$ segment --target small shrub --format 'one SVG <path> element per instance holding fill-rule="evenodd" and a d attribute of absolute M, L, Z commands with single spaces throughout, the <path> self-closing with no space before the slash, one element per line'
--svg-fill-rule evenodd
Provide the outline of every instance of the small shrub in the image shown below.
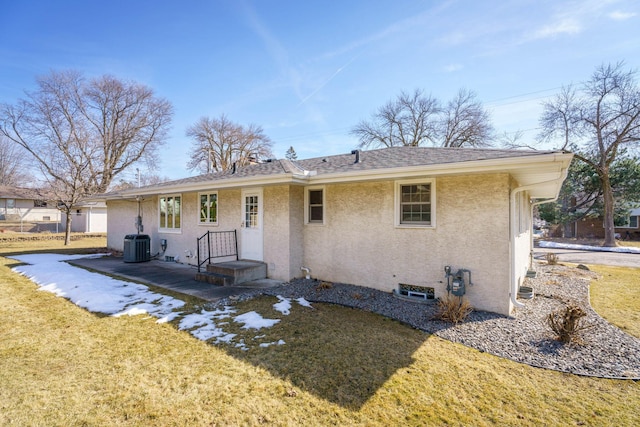
<path fill-rule="evenodd" d="M 357 292 L 356 292 L 352 294 L 352 297 L 357 300 L 361 300 L 363 297 L 363 295 Z"/>
<path fill-rule="evenodd" d="M 579 307 L 574 305 L 570 305 L 565 308 L 549 314 L 547 317 L 547 323 L 560 341 L 564 343 L 574 342 L 578 342 L 579 333 L 584 330 L 590 328 L 590 326 L 585 324 L 586 311 Z"/>
<path fill-rule="evenodd" d="M 331 283 L 329 282 L 323 281 L 318 285 L 316 286 L 316 290 L 330 289 L 333 287 Z"/>
<path fill-rule="evenodd" d="M 558 257 L 555 253 L 549 252 L 550 253 L 546 253 L 545 258 L 549 266 L 550 265 L 554 265 L 558 264 Z"/>
<path fill-rule="evenodd" d="M 466 300 L 461 297 L 456 297 L 448 294 L 447 296 L 438 300 L 436 313 L 434 318 L 456 324 L 465 320 L 473 310 L 472 306 Z"/>

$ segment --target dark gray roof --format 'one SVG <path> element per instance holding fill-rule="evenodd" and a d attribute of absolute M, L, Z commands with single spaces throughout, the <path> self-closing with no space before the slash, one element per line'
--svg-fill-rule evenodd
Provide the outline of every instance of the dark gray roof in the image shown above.
<path fill-rule="evenodd" d="M 141 188 L 154 189 L 194 184 L 201 182 L 224 181 L 233 179 L 266 177 L 293 173 L 302 175 L 305 171 L 312 172 L 316 176 L 327 174 L 389 169 L 405 167 L 424 166 L 496 159 L 535 156 L 552 153 L 551 151 L 457 148 L 429 147 L 406 147 L 402 146 L 365 151 L 360 151 L 359 162 L 355 163 L 355 155 L 351 153 L 313 158 L 295 161 L 283 160 L 269 160 L 261 163 L 237 167 L 235 172 L 230 170 L 176 180 Z M 125 190 L 126 194 L 132 192 Z"/>

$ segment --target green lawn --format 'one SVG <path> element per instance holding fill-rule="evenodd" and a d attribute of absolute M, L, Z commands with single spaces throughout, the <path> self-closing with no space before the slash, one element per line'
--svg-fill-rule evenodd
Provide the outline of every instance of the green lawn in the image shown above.
<path fill-rule="evenodd" d="M 625 426 L 640 425 L 640 383 L 586 378 L 526 366 L 470 349 L 412 329 L 372 313 L 324 304 L 314 304 L 314 310 L 293 308 L 291 314 L 266 332 L 266 340 L 283 338 L 287 344 L 245 351 L 204 343 L 170 324 L 159 324 L 145 316 L 112 318 L 93 314 L 49 293 L 39 292 L 33 283 L 9 270 L 15 262 L 1 255 L 30 250 L 52 251 L 62 249 L 61 243 L 23 244 L 21 248 L 0 246 L 0 425 L 32 426 L 127 425 L 181 426 L 268 425 L 475 425 L 550 425 Z M 238 312 L 255 310 L 267 317 L 278 317 L 272 306 L 276 299 L 265 297 L 239 304 Z M 105 241 L 74 242 L 74 251 L 95 251 Z"/>

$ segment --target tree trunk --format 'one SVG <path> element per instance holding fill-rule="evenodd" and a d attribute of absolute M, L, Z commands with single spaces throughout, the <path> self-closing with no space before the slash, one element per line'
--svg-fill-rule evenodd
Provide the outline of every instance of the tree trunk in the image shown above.
<path fill-rule="evenodd" d="M 604 206 L 604 222 L 605 236 L 604 247 L 614 247 L 618 245 L 615 239 L 614 210 L 614 199 L 609 174 L 601 174 L 602 183 Z"/>
<path fill-rule="evenodd" d="M 65 240 L 64 245 L 66 246 L 70 245 L 70 240 L 71 226 L 72 218 L 71 211 L 67 209 L 66 212 L 65 234 Z"/>

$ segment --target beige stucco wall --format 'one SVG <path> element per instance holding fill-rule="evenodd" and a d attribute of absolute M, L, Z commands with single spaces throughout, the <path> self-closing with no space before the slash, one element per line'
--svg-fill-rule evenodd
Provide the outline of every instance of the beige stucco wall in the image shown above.
<path fill-rule="evenodd" d="M 304 194 L 303 188 L 298 186 L 275 186 L 264 188 L 264 260 L 267 264 L 269 277 L 274 279 L 287 281 L 302 274 L 300 269 L 303 264 L 303 243 L 302 234 L 303 230 Z"/>
<path fill-rule="evenodd" d="M 263 188 L 264 234 L 264 261 L 268 264 L 268 277 L 285 280 L 303 276 L 302 266 L 309 267 L 313 278 L 371 287 L 390 292 L 401 283 L 433 287 L 437 298 L 446 295 L 445 265 L 451 265 L 453 272 L 461 268 L 471 270 L 473 285 L 465 295 L 476 309 L 510 314 L 509 190 L 511 183 L 507 173 L 459 177 L 439 177 L 435 180 L 436 210 L 436 226 L 432 228 L 403 228 L 395 226 L 395 182 L 390 181 L 325 185 L 325 224 L 304 224 L 304 187 L 286 185 Z M 182 227 L 179 233 L 158 232 L 158 197 L 151 197 L 142 203 L 144 233 L 150 235 L 152 254 L 160 253 L 160 239 L 168 239 L 166 255 L 176 257 L 182 262 L 196 264 L 196 239 L 208 230 L 216 231 L 241 230 L 241 190 L 218 190 L 219 220 L 218 226 L 198 225 L 198 193 L 183 193 Z M 108 246 L 122 251 L 124 235 L 136 233 L 135 222 L 138 207 L 136 201 L 108 201 Z M 528 251 L 525 247 L 528 232 L 518 237 L 517 260 L 519 273 L 525 274 Z"/>
<path fill-rule="evenodd" d="M 325 225 L 308 224 L 304 226 L 304 264 L 312 269 L 312 276 L 330 281 L 336 281 L 371 287 L 390 292 L 401 283 L 433 287 L 437 297 L 445 295 L 444 265 L 450 265 L 454 272 L 460 268 L 471 270 L 474 285 L 468 289 L 467 296 L 472 305 L 478 309 L 509 314 L 509 177 L 505 173 L 462 177 L 441 177 L 436 180 L 436 228 L 398 228 L 394 222 L 394 181 L 370 183 L 326 185 Z"/>
<path fill-rule="evenodd" d="M 209 231 L 228 231 L 239 228 L 241 217 L 240 190 L 223 190 L 218 192 L 218 208 L 219 216 L 217 225 L 199 225 L 199 210 L 198 193 L 178 193 L 182 198 L 182 206 L 181 227 L 179 231 L 161 231 L 157 228 L 159 223 L 158 208 L 158 197 L 147 197 L 141 204 L 144 228 L 143 233 L 149 235 L 151 240 L 151 251 L 152 255 L 170 256 L 185 264 L 197 265 L 197 238 Z M 128 234 L 136 234 L 135 220 L 138 213 L 138 205 L 134 200 L 120 201 L 109 200 L 107 204 L 108 208 L 108 236 L 107 243 L 109 248 L 122 251 L 124 244 L 124 237 Z M 167 249 L 165 253 L 161 253 L 161 239 L 167 239 Z"/>

